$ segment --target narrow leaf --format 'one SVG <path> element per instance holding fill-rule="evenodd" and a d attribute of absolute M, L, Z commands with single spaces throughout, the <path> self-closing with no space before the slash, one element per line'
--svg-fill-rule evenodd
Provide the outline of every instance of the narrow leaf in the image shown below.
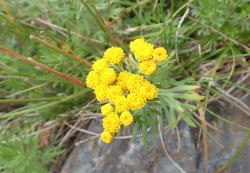
<path fill-rule="evenodd" d="M 135 140 L 137 136 L 138 132 L 140 126 L 139 123 L 136 122 L 133 128 L 132 133 L 132 141 L 136 141 Z"/>

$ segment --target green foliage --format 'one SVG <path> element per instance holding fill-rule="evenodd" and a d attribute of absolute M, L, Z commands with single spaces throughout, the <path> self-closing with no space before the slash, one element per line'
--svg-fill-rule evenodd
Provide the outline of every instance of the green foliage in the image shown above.
<path fill-rule="evenodd" d="M 43 150 L 40 148 L 39 141 L 41 140 L 40 136 L 36 136 L 27 138 L 21 138 L 17 136 L 16 135 L 16 140 L 1 139 L 0 148 L 0 169 L 1 169 L 3 173 L 47 173 L 46 165 L 54 161 L 53 158 L 57 155 L 61 153 L 59 152 L 55 152 L 60 148 L 56 147 L 48 147 Z"/>
<path fill-rule="evenodd" d="M 148 103 L 145 107 L 135 113 L 136 124 L 134 126 L 132 134 L 134 139 L 137 134 L 140 127 L 142 128 L 142 134 L 145 145 L 147 144 L 147 130 L 146 130 L 149 126 L 153 133 L 158 133 L 158 123 L 163 124 L 163 122 L 166 118 L 168 125 L 168 127 L 173 129 L 177 126 L 178 122 L 177 121 L 176 116 L 180 116 L 188 125 L 192 127 L 196 127 L 197 121 L 193 121 L 192 112 L 196 110 L 196 107 L 191 104 L 193 103 L 187 103 L 193 101 L 199 101 L 205 98 L 197 94 L 194 90 L 199 88 L 199 86 L 189 85 L 190 82 L 186 81 L 173 81 L 168 81 L 168 88 L 159 88 L 158 97 L 160 101 L 152 101 Z"/>

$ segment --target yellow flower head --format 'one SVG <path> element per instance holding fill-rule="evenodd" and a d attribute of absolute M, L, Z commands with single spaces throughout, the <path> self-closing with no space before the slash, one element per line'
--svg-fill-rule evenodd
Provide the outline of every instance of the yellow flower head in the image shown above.
<path fill-rule="evenodd" d="M 108 49 L 107 49 L 104 54 L 104 59 L 108 61 L 109 63 L 114 64 L 119 64 L 122 59 L 124 58 L 125 54 L 123 50 L 124 49 L 122 49 L 118 47 L 112 47 Z"/>
<path fill-rule="evenodd" d="M 127 87 L 127 83 L 128 79 L 131 75 L 131 73 L 124 71 L 125 72 L 120 72 L 117 78 L 117 85 L 119 85 L 123 90 L 127 90 L 128 88 Z"/>
<path fill-rule="evenodd" d="M 132 124 L 134 120 L 133 117 L 133 116 L 130 112 L 126 111 L 127 112 L 123 112 L 120 117 L 120 119 L 121 123 L 125 126 L 128 126 Z"/>
<path fill-rule="evenodd" d="M 131 51 L 133 52 L 133 53 L 138 51 L 141 44 L 142 46 L 145 42 L 144 38 L 139 38 L 141 39 L 137 39 L 131 42 L 129 46 Z"/>
<path fill-rule="evenodd" d="M 106 104 L 101 107 L 101 112 L 103 116 L 106 116 L 115 111 L 114 110 L 114 109 L 110 104 Z"/>
<path fill-rule="evenodd" d="M 107 60 L 106 60 L 102 58 L 103 59 L 100 59 L 94 62 L 92 66 L 92 69 L 97 72 L 101 72 L 102 71 L 106 68 L 108 67 L 108 63 Z"/>
<path fill-rule="evenodd" d="M 136 90 L 140 85 L 141 87 L 142 82 L 143 84 L 145 80 L 143 76 L 136 74 L 131 74 L 127 80 L 127 87 L 130 92 L 132 92 Z"/>
<path fill-rule="evenodd" d="M 135 58 L 140 61 L 143 61 L 148 60 L 152 57 L 154 49 L 154 46 L 151 44 L 145 41 L 143 40 L 145 39 L 138 39 L 134 40 L 134 41 L 130 43 L 130 47 L 131 51 L 135 54 Z"/>
<path fill-rule="evenodd" d="M 148 59 L 152 58 L 153 50 L 154 50 L 153 45 L 149 43 L 145 43 L 145 44 L 141 46 L 140 51 L 135 52 L 135 58 L 140 61 L 150 60 Z"/>
<path fill-rule="evenodd" d="M 137 88 L 144 82 L 145 82 L 145 80 L 143 76 L 137 74 L 133 74 L 128 72 L 123 72 L 119 73 L 119 75 L 117 79 L 117 85 L 118 85 L 124 90 L 128 90 L 132 92 L 133 91 Z"/>
<path fill-rule="evenodd" d="M 118 132 L 120 128 L 121 125 L 119 116 L 115 113 L 112 113 L 110 114 L 104 118 L 103 119 L 103 127 L 105 130 L 106 131 L 112 133 Z"/>
<path fill-rule="evenodd" d="M 128 105 L 131 110 L 137 110 L 143 107 L 144 107 L 145 103 L 146 105 L 146 100 L 144 99 L 145 98 L 135 93 L 130 93 L 127 97 Z"/>
<path fill-rule="evenodd" d="M 110 102 L 113 103 L 113 101 L 116 97 L 123 96 L 123 91 L 121 87 L 117 85 L 113 85 L 109 87 L 108 88 L 106 91 L 107 97 Z"/>
<path fill-rule="evenodd" d="M 112 133 L 104 131 L 104 132 L 101 133 L 101 139 L 103 142 L 108 144 L 111 143 L 114 137 L 114 135 Z"/>
<path fill-rule="evenodd" d="M 168 54 L 165 48 L 161 47 L 157 47 L 159 48 L 154 49 L 153 55 L 153 59 L 157 61 L 157 62 L 161 62 L 167 59 L 168 58 Z"/>
<path fill-rule="evenodd" d="M 115 105 L 115 112 L 119 113 L 122 112 L 127 111 L 128 109 L 128 101 L 126 97 L 124 96 L 118 96 L 116 97 L 112 100 L 114 105 Z"/>
<path fill-rule="evenodd" d="M 115 70 L 112 68 L 105 68 L 100 74 L 100 79 L 102 84 L 109 85 L 115 82 L 117 77 Z"/>
<path fill-rule="evenodd" d="M 93 89 L 100 84 L 100 77 L 99 73 L 98 73 L 94 71 L 90 71 L 87 76 L 86 79 L 86 83 L 88 87 Z"/>
<path fill-rule="evenodd" d="M 99 102 L 106 101 L 107 99 L 107 91 L 108 87 L 105 85 L 101 84 L 101 85 L 96 86 L 94 93 L 95 93 L 96 97 Z"/>
<path fill-rule="evenodd" d="M 151 60 L 146 60 L 148 61 L 144 61 L 139 64 L 139 68 L 141 73 L 146 75 L 150 75 L 153 74 L 157 67 L 156 63 L 155 62 Z"/>
<path fill-rule="evenodd" d="M 157 97 L 158 95 L 158 88 L 154 85 L 149 82 L 146 82 L 140 86 L 137 91 L 138 94 L 145 99 L 150 100 L 151 100 Z"/>

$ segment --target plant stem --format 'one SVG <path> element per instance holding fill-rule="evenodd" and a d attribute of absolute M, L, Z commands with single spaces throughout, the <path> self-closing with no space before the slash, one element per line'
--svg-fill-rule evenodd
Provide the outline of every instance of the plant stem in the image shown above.
<path fill-rule="evenodd" d="M 19 54 L 0 45 L 0 52 L 4 52 L 5 53 L 13 56 L 21 60 L 38 67 L 50 73 L 53 73 L 55 75 L 65 79 L 66 80 L 70 81 L 72 83 L 79 85 L 83 87 L 86 87 L 86 84 L 81 81 L 80 79 L 72 77 L 73 76 L 69 76 L 65 74 L 55 70 L 45 65 L 38 62 L 37 62 L 31 58 L 26 57 Z"/>
<path fill-rule="evenodd" d="M 77 61 L 82 62 L 80 63 L 87 65 L 85 66 L 91 67 L 91 63 L 88 61 L 77 56 L 71 54 L 63 50 L 48 42 L 44 40 L 40 39 L 40 38 L 33 35 L 30 35 L 30 37 L 31 39 L 36 41 L 53 49 L 60 53 L 61 53 Z"/>
<path fill-rule="evenodd" d="M 65 97 L 52 97 L 50 98 L 36 98 L 20 99 L 0 99 L 0 103 L 19 103 L 30 102 L 39 101 L 37 102 L 42 101 L 50 101 L 57 100 Z"/>
<path fill-rule="evenodd" d="M 0 116 L 0 119 L 4 119 L 9 118 L 13 116 L 19 115 L 32 112 L 51 107 L 59 104 L 70 100 L 74 98 L 76 98 L 83 95 L 84 94 L 90 91 L 90 89 L 86 89 L 88 88 L 85 89 L 80 91 L 72 95 L 65 97 L 64 98 L 54 102 L 50 103 L 40 106 L 24 110 L 17 112 L 9 113 L 2 116 Z"/>

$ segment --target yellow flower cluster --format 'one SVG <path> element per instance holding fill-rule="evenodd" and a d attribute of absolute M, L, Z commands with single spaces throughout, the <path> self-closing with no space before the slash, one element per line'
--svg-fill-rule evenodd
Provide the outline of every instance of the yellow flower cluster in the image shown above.
<path fill-rule="evenodd" d="M 104 131 L 104 132 L 101 133 L 101 138 L 103 142 L 107 143 L 111 143 L 114 137 L 112 133 Z"/>
<path fill-rule="evenodd" d="M 141 39 L 137 39 L 130 43 L 130 50 L 134 53 L 135 57 L 139 62 L 140 60 L 139 68 L 141 73 L 146 75 L 150 75 L 154 73 L 157 67 L 156 62 L 161 62 L 167 59 L 168 57 L 168 55 L 166 49 L 162 47 L 156 48 L 154 50 L 154 46 L 151 44 L 147 42 L 142 38 Z"/>
<path fill-rule="evenodd" d="M 101 84 L 95 88 L 96 98 L 100 101 L 110 101 L 101 107 L 101 112 L 104 117 L 103 120 L 104 135 L 101 136 L 102 141 L 106 143 L 110 143 L 115 135 L 120 129 L 121 125 L 128 126 L 133 123 L 134 119 L 131 111 L 137 110 L 145 106 L 146 102 L 157 97 L 158 95 L 158 90 L 156 86 L 152 84 L 148 81 L 142 76 L 137 74 L 133 74 L 125 71 L 126 72 L 120 72 L 117 76 L 116 81 L 111 85 L 107 85 Z M 111 133 L 112 137 L 106 137 L 111 135 Z"/>
<path fill-rule="evenodd" d="M 110 63 L 113 64 L 119 64 L 122 59 L 123 59 L 125 55 L 124 51 L 120 48 L 116 47 L 112 47 L 108 49 L 107 49 L 104 54 L 104 57 L 102 57 Z"/>
<path fill-rule="evenodd" d="M 129 112 L 123 112 L 120 117 L 120 119 L 121 123 L 125 126 L 129 126 L 134 120 L 132 114 Z"/>
<path fill-rule="evenodd" d="M 94 62 L 92 69 L 87 76 L 86 81 L 87 86 L 93 89 L 97 100 L 100 102 L 106 101 L 110 102 L 101 107 L 101 112 L 104 117 L 102 120 L 104 130 L 100 136 L 103 142 L 108 143 L 112 142 L 116 133 L 120 130 L 121 126 L 128 126 L 132 124 L 134 120 L 134 118 L 131 112 L 143 108 L 148 101 L 158 97 L 158 88 L 153 84 L 148 81 L 141 75 L 128 72 L 127 71 L 117 72 L 113 67 L 121 62 L 125 56 L 123 49 L 116 47 L 111 47 L 105 51 L 103 58 L 100 59 Z M 154 46 L 143 39 L 138 39 L 130 43 L 130 49 L 135 54 L 135 58 L 140 61 L 139 68 L 141 73 L 147 75 L 151 75 L 155 70 L 157 66 L 155 61 L 160 62 L 167 58 L 167 51 L 163 48 L 158 48 L 154 49 Z"/>

